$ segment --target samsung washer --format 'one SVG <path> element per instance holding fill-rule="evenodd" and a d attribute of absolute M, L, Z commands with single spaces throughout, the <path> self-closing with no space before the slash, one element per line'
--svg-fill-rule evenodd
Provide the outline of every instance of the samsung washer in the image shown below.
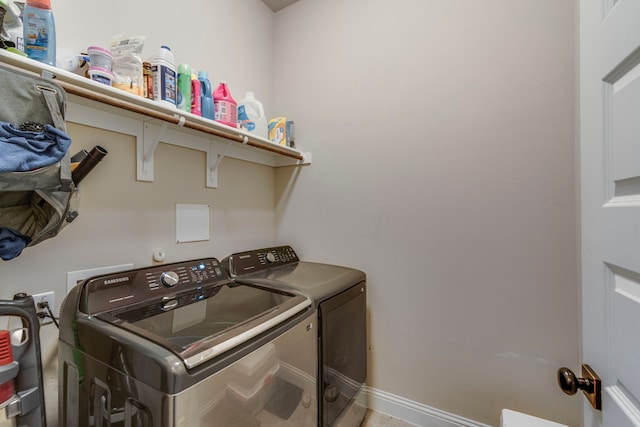
<path fill-rule="evenodd" d="M 312 299 L 267 286 L 234 283 L 215 257 L 133 270 L 91 278 L 78 285 L 68 294 L 61 308 L 59 352 L 59 424 L 68 427 L 223 427 L 314 426 L 317 418 L 315 373 L 317 365 L 316 322 Z"/>
<path fill-rule="evenodd" d="M 223 264 L 237 283 L 260 285 L 302 295 L 312 299 L 317 311 L 318 327 L 318 397 L 318 425 L 322 427 L 337 426 L 358 427 L 366 414 L 366 405 L 361 405 L 356 398 L 366 380 L 367 364 L 366 325 L 366 274 L 356 269 L 327 264 L 301 261 L 291 246 L 280 246 L 236 253 L 224 259 Z"/>

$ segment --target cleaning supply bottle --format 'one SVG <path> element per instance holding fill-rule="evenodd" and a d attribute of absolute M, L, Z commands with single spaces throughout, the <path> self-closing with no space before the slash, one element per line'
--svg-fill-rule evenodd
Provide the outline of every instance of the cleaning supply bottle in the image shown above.
<path fill-rule="evenodd" d="M 192 73 L 191 78 L 192 93 L 191 102 L 191 113 L 198 116 L 202 116 L 201 105 L 201 84 L 196 75 Z"/>
<path fill-rule="evenodd" d="M 216 89 L 213 95 L 214 101 L 214 120 L 231 127 L 237 128 L 237 104 L 231 95 L 226 82 L 222 81 Z"/>
<path fill-rule="evenodd" d="M 257 135 L 266 139 L 268 136 L 268 126 L 262 103 L 256 99 L 253 92 L 246 92 L 245 97 L 240 102 L 238 106 L 238 121 L 242 129 L 247 130 Z"/>
<path fill-rule="evenodd" d="M 155 56 L 151 59 L 151 63 L 153 76 L 153 90 L 154 100 L 162 103 L 168 106 L 176 107 L 177 103 L 177 78 L 174 57 L 169 47 L 163 45 Z"/>
<path fill-rule="evenodd" d="M 56 66 L 56 41 L 54 17 L 51 8 L 50 0 L 27 0 L 23 13 L 23 21 L 25 52 L 29 58 L 33 59 L 46 64 Z"/>
<path fill-rule="evenodd" d="M 177 108 L 183 111 L 191 112 L 191 99 L 192 95 L 191 72 L 191 67 L 187 64 L 179 64 L 177 69 L 178 73 L 178 89 Z"/>
<path fill-rule="evenodd" d="M 214 119 L 214 109 L 211 84 L 208 77 L 208 73 L 205 71 L 198 71 L 198 79 L 200 83 L 201 87 L 201 101 L 202 117 L 212 120 Z"/>

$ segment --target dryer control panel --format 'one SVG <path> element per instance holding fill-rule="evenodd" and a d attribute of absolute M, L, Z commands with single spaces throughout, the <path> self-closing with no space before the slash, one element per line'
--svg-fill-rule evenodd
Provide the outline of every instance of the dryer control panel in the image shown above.
<path fill-rule="evenodd" d="M 231 276 L 235 277 L 257 272 L 278 266 L 299 262 L 300 261 L 295 252 L 291 246 L 280 246 L 276 247 L 266 248 L 244 252 L 234 254 L 223 260 L 225 267 L 229 269 Z"/>

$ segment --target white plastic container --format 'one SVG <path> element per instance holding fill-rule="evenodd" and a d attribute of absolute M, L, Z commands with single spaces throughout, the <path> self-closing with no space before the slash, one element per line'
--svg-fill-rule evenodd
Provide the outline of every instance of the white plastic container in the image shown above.
<path fill-rule="evenodd" d="M 243 409 L 243 410 L 252 414 L 256 414 L 261 411 L 264 406 L 273 395 L 273 384 L 280 367 L 277 358 L 275 347 L 272 342 L 252 353 L 237 362 L 233 368 L 234 372 L 233 379 L 228 384 L 228 388 L 230 399 Z"/>
<path fill-rule="evenodd" d="M 112 72 L 104 68 L 98 67 L 93 67 L 93 66 L 88 69 L 88 74 L 91 80 L 107 85 L 111 86 L 114 76 Z"/>
<path fill-rule="evenodd" d="M 175 62 L 173 54 L 168 46 L 162 46 L 154 57 L 150 61 L 152 66 L 154 93 L 154 100 L 175 108 L 177 104 L 177 76 Z"/>
<path fill-rule="evenodd" d="M 253 92 L 246 92 L 245 97 L 238 103 L 238 121 L 242 129 L 244 129 L 266 139 L 268 136 L 268 126 L 262 103 L 256 99 Z"/>
<path fill-rule="evenodd" d="M 229 397 L 245 411 L 254 415 L 261 411 L 273 395 L 273 387 L 276 375 L 279 369 L 279 364 L 276 364 L 261 378 L 259 382 L 248 388 L 242 388 L 239 384 L 232 382 L 228 383 Z"/>
<path fill-rule="evenodd" d="M 568 427 L 568 426 L 522 413 L 520 412 L 514 411 L 507 409 L 503 409 L 501 415 L 501 427 Z"/>
<path fill-rule="evenodd" d="M 113 56 L 111 51 L 107 49 L 96 46 L 90 46 L 87 50 L 90 60 L 90 64 L 92 67 L 96 67 L 105 69 L 111 72 L 112 68 Z"/>
<path fill-rule="evenodd" d="M 56 51 L 56 67 L 63 69 L 70 72 L 75 72 L 79 66 L 79 61 L 78 54 L 73 53 L 71 50 L 63 48 L 57 48 Z"/>

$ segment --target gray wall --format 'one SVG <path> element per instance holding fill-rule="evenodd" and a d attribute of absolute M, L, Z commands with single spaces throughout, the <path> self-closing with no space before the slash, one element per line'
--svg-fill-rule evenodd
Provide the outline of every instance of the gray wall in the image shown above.
<path fill-rule="evenodd" d="M 297 174 L 292 170 L 278 170 L 277 238 L 295 245 L 305 258 L 355 266 L 367 271 L 369 281 L 370 359 L 368 385 L 429 406 L 496 426 L 501 408 L 506 407 L 571 425 L 578 425 L 580 400 L 566 398 L 555 384 L 555 370 L 562 365 L 578 366 L 578 338 L 574 156 L 574 30 L 574 1 L 510 1 L 506 0 L 460 1 L 303 0 L 276 14 L 274 86 L 274 107 L 296 120 L 300 144 L 313 153 L 313 165 Z"/>

